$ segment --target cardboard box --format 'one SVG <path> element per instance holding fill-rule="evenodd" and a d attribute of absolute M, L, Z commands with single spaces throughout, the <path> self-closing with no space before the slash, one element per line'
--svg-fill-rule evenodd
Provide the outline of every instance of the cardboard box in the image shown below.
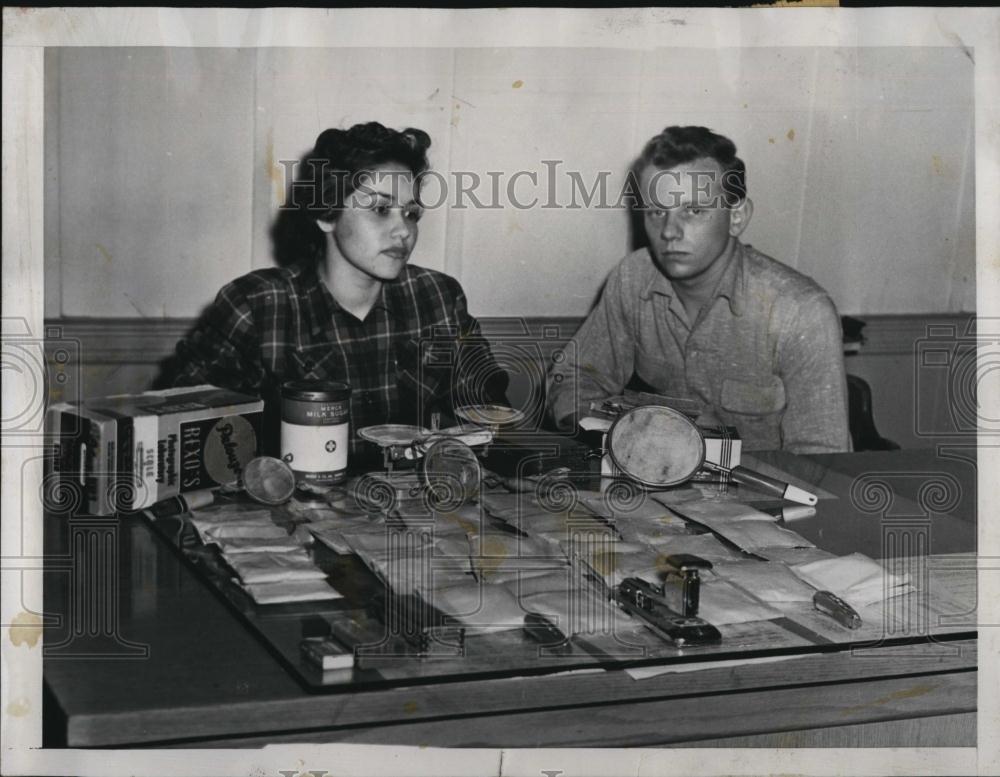
<path fill-rule="evenodd" d="M 46 489 L 47 509 L 58 509 L 95 515 L 108 515 L 114 512 L 112 503 L 118 455 L 116 423 L 115 419 L 92 409 L 68 403 L 61 403 L 51 407 L 47 412 L 46 426 L 54 442 L 53 454 L 49 460 L 50 476 Z"/>
<path fill-rule="evenodd" d="M 741 463 L 742 442 L 735 427 L 705 427 L 699 426 L 705 440 L 706 450 L 705 460 L 731 469 Z M 691 480 L 700 481 L 716 481 L 728 479 L 728 473 L 724 476 L 719 473 L 702 469 L 693 476 Z"/>
<path fill-rule="evenodd" d="M 55 406 L 50 413 L 52 433 L 58 436 L 56 461 L 64 487 L 77 489 L 81 481 L 87 485 L 87 509 L 94 515 L 107 515 L 119 510 L 139 510 L 180 493 L 225 485 L 234 485 L 240 480 L 243 466 L 258 453 L 263 419 L 263 399 L 208 385 L 90 399 L 81 402 Z"/>

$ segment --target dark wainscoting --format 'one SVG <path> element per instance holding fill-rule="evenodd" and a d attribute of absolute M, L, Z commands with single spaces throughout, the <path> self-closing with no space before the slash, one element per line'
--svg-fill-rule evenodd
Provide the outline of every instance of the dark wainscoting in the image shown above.
<path fill-rule="evenodd" d="M 907 448 L 931 447 L 942 442 L 969 442 L 971 436 L 957 428 L 967 424 L 975 371 L 967 369 L 976 352 L 961 350 L 961 345 L 974 340 L 974 317 L 966 315 L 863 315 L 865 340 L 858 352 L 845 355 L 847 371 L 865 379 L 872 386 L 874 413 L 880 433 Z M 193 327 L 194 319 L 110 318 L 65 318 L 46 320 L 50 400 L 58 401 L 148 389 L 156 378 L 161 362 L 172 354 L 177 340 Z M 498 358 L 512 373 L 512 400 L 519 404 L 541 388 L 537 385 L 554 353 L 568 343 L 583 320 L 579 317 L 481 318 L 482 329 L 493 345 Z"/>

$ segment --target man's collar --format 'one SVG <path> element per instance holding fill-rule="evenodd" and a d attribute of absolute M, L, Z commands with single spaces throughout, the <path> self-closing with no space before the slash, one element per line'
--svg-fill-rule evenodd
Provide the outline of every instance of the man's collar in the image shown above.
<path fill-rule="evenodd" d="M 674 291 L 672 285 L 660 269 L 651 251 L 649 251 L 649 259 L 652 270 L 652 276 L 651 281 L 640 293 L 640 298 L 644 300 L 650 300 L 654 294 L 659 294 L 668 297 L 674 297 Z"/>
<path fill-rule="evenodd" d="M 734 239 L 732 253 L 728 266 L 719 282 L 715 295 L 727 297 L 732 314 L 740 317 L 743 311 L 745 298 L 744 289 L 744 246 L 738 239 Z"/>
<path fill-rule="evenodd" d="M 740 241 L 735 239 L 728 265 L 715 290 L 713 298 L 721 296 L 727 298 L 732 313 L 738 316 L 742 315 L 745 305 L 744 245 Z M 660 294 L 669 298 L 676 295 L 670 280 L 660 270 L 650 252 L 650 260 L 654 271 L 652 281 L 640 295 L 642 299 L 647 300 L 651 298 L 653 294 Z"/>

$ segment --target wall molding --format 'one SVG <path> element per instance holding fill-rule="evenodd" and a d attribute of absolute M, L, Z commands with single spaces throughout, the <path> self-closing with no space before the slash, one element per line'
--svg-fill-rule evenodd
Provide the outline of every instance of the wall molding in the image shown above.
<path fill-rule="evenodd" d="M 122 365 L 154 365 L 171 355 L 178 340 L 192 329 L 195 318 L 52 318 L 45 321 L 46 332 L 59 332 L 59 337 L 78 342 L 82 361 L 87 364 Z M 917 342 L 927 337 L 933 326 L 937 331 L 951 327 L 959 338 L 966 334 L 975 314 L 901 314 L 856 316 L 866 322 L 860 355 L 906 356 L 914 354 Z M 523 338 L 542 343 L 549 342 L 555 344 L 573 335 L 583 321 L 582 317 L 565 316 L 561 317 L 524 316 L 518 317 L 481 319 L 484 334 L 493 341 Z"/>
<path fill-rule="evenodd" d="M 53 330 L 59 331 L 61 339 L 73 341 L 78 344 L 81 361 L 86 364 L 131 365 L 150 365 L 157 364 L 172 353 L 178 340 L 193 328 L 195 318 L 171 318 L 163 319 L 141 318 L 52 318 L 45 320 L 45 329 L 51 339 Z"/>
<path fill-rule="evenodd" d="M 974 326 L 975 313 L 961 313 L 959 314 L 923 314 L 859 315 L 855 317 L 867 322 L 863 331 L 864 341 L 860 350 L 860 355 L 871 356 L 911 356 L 915 353 L 918 341 L 927 338 L 931 331 L 939 332 L 946 328 L 952 328 L 958 337 L 968 336 L 970 326 Z"/>

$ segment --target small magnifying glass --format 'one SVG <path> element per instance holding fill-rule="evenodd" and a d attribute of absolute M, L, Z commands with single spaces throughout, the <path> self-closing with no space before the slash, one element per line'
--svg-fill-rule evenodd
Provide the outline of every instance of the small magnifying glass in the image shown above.
<path fill-rule="evenodd" d="M 286 463 L 279 459 L 266 456 L 259 456 L 248 462 L 244 469 L 242 478 L 245 491 L 251 498 L 260 503 L 273 506 L 285 503 L 292 497 L 296 487 L 296 479 L 294 473 Z"/>

